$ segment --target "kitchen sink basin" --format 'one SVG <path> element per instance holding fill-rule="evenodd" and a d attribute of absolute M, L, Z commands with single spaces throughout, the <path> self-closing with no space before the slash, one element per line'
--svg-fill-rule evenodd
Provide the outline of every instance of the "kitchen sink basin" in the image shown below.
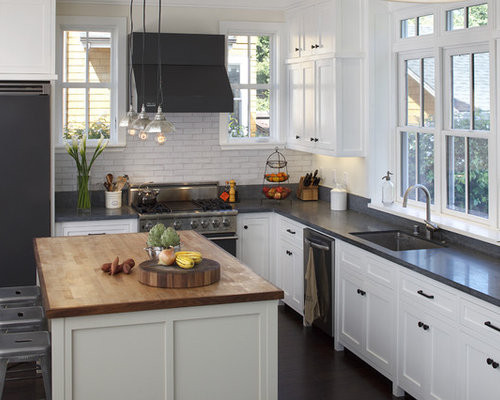
<path fill-rule="evenodd" d="M 408 234 L 398 230 L 392 230 L 390 231 L 360 232 L 350 233 L 353 235 L 393 251 L 400 251 L 442 248 L 441 244 Z"/>

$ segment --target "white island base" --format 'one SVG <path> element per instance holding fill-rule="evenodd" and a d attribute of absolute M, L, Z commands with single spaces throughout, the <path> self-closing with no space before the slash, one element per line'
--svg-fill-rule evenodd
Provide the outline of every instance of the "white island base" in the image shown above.
<path fill-rule="evenodd" d="M 53 400 L 273 400 L 277 400 L 277 300 L 239 303 L 84 316 L 51 319 Z"/>

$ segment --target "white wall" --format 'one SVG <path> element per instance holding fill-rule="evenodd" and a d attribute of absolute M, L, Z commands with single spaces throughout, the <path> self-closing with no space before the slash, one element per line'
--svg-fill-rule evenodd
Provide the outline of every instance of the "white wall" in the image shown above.
<path fill-rule="evenodd" d="M 105 176 L 109 172 L 115 175 L 129 174 L 132 182 L 154 181 L 159 182 L 203 181 L 214 180 L 222 183 L 231 178 L 236 180 L 240 184 L 261 184 L 266 159 L 272 150 L 240 150 L 222 151 L 218 143 L 219 121 L 218 114 L 186 114 L 169 114 L 168 118 L 175 123 L 177 131 L 163 146 L 159 146 L 151 139 L 145 143 L 133 137 L 127 137 L 127 148 L 120 150 L 106 150 L 96 162 L 91 172 L 91 187 L 101 189 Z M 279 11 L 177 7 L 163 7 L 162 31 L 181 33 L 218 33 L 220 20 L 284 22 L 284 13 Z M 57 14 L 67 16 L 128 16 L 128 6 L 57 4 Z M 56 153 L 55 164 L 55 191 L 76 190 L 76 170 L 73 160 L 64 152 Z M 298 182 L 300 175 L 311 170 L 313 156 L 306 153 L 286 151 L 285 154 L 289 161 L 289 171 L 292 182 Z M 146 10 L 147 18 L 147 31 L 156 30 L 157 8 L 149 5 Z M 141 22 L 141 8 L 134 7 L 134 30 L 142 29 Z"/>

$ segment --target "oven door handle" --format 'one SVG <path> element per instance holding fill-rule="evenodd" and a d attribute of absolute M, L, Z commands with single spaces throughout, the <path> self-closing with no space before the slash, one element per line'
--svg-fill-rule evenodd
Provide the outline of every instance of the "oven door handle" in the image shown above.
<path fill-rule="evenodd" d="M 331 247 L 320 244 L 314 242 L 308 239 L 305 239 L 305 243 L 312 247 L 325 251 L 330 251 L 330 248 Z"/>
<path fill-rule="evenodd" d="M 238 236 L 236 235 L 232 236 L 216 237 L 206 237 L 211 241 L 228 240 L 238 240 Z"/>

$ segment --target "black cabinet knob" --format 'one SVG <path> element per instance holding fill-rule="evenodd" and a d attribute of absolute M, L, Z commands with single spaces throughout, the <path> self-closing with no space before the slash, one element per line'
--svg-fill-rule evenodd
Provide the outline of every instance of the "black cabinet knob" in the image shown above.
<path fill-rule="evenodd" d="M 425 331 L 429 330 L 429 325 L 424 324 L 423 327 L 423 328 Z"/>
<path fill-rule="evenodd" d="M 424 323 L 419 321 L 418 323 L 418 327 L 422 328 L 424 324 L 422 324 Z"/>
<path fill-rule="evenodd" d="M 317 44 L 316 43 L 315 48 L 319 48 L 321 46 Z"/>
<path fill-rule="evenodd" d="M 300 49 L 296 47 L 295 50 L 295 52 L 298 52 Z"/>
<path fill-rule="evenodd" d="M 314 141 L 317 142 L 320 140 L 317 138 L 315 138 Z"/>
<path fill-rule="evenodd" d="M 499 363 L 495 362 L 493 362 L 492 365 L 493 368 L 496 369 L 499 367 Z"/>
<path fill-rule="evenodd" d="M 316 139 L 311 137 L 310 140 L 312 142 Z"/>
<path fill-rule="evenodd" d="M 311 45 L 311 49 L 314 49 L 315 47 L 315 45 Z"/>
<path fill-rule="evenodd" d="M 248 228 L 248 226 L 246 225 L 243 227 L 246 231 Z"/>
<path fill-rule="evenodd" d="M 488 365 L 491 365 L 494 361 L 494 360 L 490 358 L 489 357 L 486 361 Z"/>
<path fill-rule="evenodd" d="M 296 139 L 300 139 L 300 136 L 296 135 Z"/>

